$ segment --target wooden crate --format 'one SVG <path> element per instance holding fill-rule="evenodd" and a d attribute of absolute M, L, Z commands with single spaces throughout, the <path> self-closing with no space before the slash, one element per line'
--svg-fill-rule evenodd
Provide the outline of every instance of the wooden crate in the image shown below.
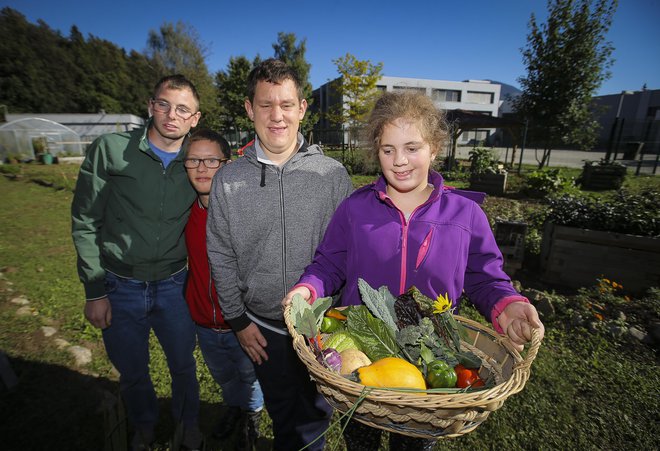
<path fill-rule="evenodd" d="M 470 190 L 482 192 L 493 195 L 503 195 L 506 190 L 507 173 L 499 174 L 487 174 L 475 174 L 470 177 Z"/>
<path fill-rule="evenodd" d="M 509 221 L 497 221 L 495 225 L 495 229 L 494 233 L 496 241 L 504 259 L 504 269 L 507 274 L 511 276 L 518 270 L 522 268 L 524 258 L 525 246 L 525 240 L 527 229 L 527 223 Z"/>
<path fill-rule="evenodd" d="M 599 190 L 619 189 L 622 186 L 627 170 L 626 166 L 612 165 L 595 165 L 585 164 L 580 178 L 583 189 Z"/>
<path fill-rule="evenodd" d="M 660 285 L 660 238 L 655 238 L 598 231 L 546 224 L 541 251 L 542 279 L 548 282 L 575 288 L 591 286 L 595 284 L 597 278 L 604 277 L 622 284 L 625 290 L 639 295 L 649 288 Z"/>

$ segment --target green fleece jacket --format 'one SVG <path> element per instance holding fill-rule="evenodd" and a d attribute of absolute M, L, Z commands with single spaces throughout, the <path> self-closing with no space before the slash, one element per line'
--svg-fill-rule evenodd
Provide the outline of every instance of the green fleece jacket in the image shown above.
<path fill-rule="evenodd" d="M 146 127 L 128 132 L 106 134 L 96 139 L 89 148 L 79 173 L 72 205 L 72 235 L 78 256 L 78 274 L 85 288 L 86 299 L 93 300 L 105 296 L 104 278 L 106 270 L 122 276 L 144 281 L 161 280 L 185 267 L 187 254 L 183 235 L 189 212 L 196 195 L 188 180 L 181 153 L 164 169 L 161 161 L 150 148 L 147 137 L 148 123 Z"/>

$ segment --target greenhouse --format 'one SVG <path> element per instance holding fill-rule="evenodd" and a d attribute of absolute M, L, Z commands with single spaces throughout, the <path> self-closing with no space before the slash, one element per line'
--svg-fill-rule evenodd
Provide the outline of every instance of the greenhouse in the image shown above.
<path fill-rule="evenodd" d="M 41 118 L 32 117 L 18 119 L 7 123 L 0 126 L 0 160 L 4 161 L 9 158 L 15 158 L 19 160 L 27 160 L 38 159 L 40 154 L 49 153 L 54 156 L 74 156 L 83 154 L 83 147 L 79 135 L 70 128 L 56 122 Z"/>

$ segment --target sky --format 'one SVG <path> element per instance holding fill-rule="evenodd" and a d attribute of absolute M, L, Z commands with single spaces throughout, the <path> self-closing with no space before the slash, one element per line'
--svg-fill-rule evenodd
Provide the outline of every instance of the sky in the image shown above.
<path fill-rule="evenodd" d="M 338 76 L 334 60 L 349 53 L 360 59 L 383 64 L 382 75 L 400 77 L 458 81 L 470 79 L 489 79 L 519 87 L 518 79 L 526 74 L 520 50 L 525 46 L 531 13 L 542 24 L 547 16 L 547 0 L 419 0 L 414 2 L 390 1 L 371 2 L 354 0 L 209 1 L 187 2 L 142 0 L 84 1 L 62 0 L 0 0 L 0 7 L 8 6 L 20 12 L 32 23 L 41 20 L 67 37 L 72 25 L 76 25 L 84 36 L 92 35 L 110 41 L 127 50 L 145 51 L 149 30 L 157 31 L 162 24 L 181 21 L 195 28 L 207 52 L 206 62 L 211 73 L 226 69 L 230 57 L 243 55 L 251 60 L 258 54 L 263 58 L 271 57 L 278 32 L 294 33 L 299 40 L 306 39 L 306 59 L 311 64 L 310 81 L 315 88 Z M 598 90 L 597 95 L 616 94 L 624 90 L 640 90 L 644 84 L 650 89 L 660 89 L 660 0 L 620 0 L 607 40 L 614 45 L 612 75 Z"/>

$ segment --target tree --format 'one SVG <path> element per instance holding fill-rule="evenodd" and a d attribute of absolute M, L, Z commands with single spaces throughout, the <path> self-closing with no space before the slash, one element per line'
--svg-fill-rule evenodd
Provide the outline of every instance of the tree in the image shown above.
<path fill-rule="evenodd" d="M 348 125 L 348 135 L 350 159 L 354 159 L 353 151 L 357 142 L 359 130 L 365 122 L 368 114 L 371 110 L 378 93 L 376 85 L 381 76 L 383 66 L 382 62 L 375 65 L 368 60 L 359 60 L 348 52 L 345 56 L 333 60 L 341 77 L 336 85 L 340 101 L 335 110 L 329 113 L 330 120 L 338 125 Z"/>
<path fill-rule="evenodd" d="M 305 58 L 306 46 L 306 39 L 302 39 L 298 45 L 296 45 L 296 37 L 294 33 L 289 33 L 279 32 L 277 43 L 273 43 L 274 57 L 286 63 L 295 69 L 299 76 L 302 83 L 303 91 L 303 96 L 311 106 L 313 101 L 312 96 L 312 86 L 309 80 L 309 76 L 311 64 L 307 62 Z M 312 127 L 318 122 L 319 117 L 318 113 L 314 113 L 308 107 L 306 115 L 301 124 L 301 129 L 304 134 L 311 131 Z"/>
<path fill-rule="evenodd" d="M 147 55 L 162 69 L 161 75 L 180 73 L 193 82 L 200 96 L 200 109 L 202 113 L 202 125 L 213 128 L 217 128 L 219 124 L 219 109 L 216 101 L 216 93 L 212 78 L 205 61 L 208 52 L 207 48 L 201 41 L 195 28 L 178 20 L 176 24 L 166 22 L 160 27 L 159 32 L 153 30 L 149 31 Z"/>
<path fill-rule="evenodd" d="M 538 165 L 541 169 L 548 160 L 552 149 L 563 144 L 576 144 L 587 151 L 595 143 L 598 126 L 590 110 L 591 98 L 603 82 L 610 77 L 612 45 L 604 40 L 612 19 L 618 0 L 548 0 L 549 17 L 546 24 L 539 26 L 533 13 L 529 22 L 530 32 L 527 37 L 527 44 L 522 52 L 528 75 L 519 79 L 523 93 L 514 101 L 514 108 L 521 117 L 529 121 L 528 136 L 543 147 L 543 156 Z"/>
<path fill-rule="evenodd" d="M 238 144 L 241 140 L 240 131 L 249 131 L 253 129 L 252 123 L 246 116 L 244 105 L 248 75 L 254 66 L 244 55 L 237 57 L 231 57 L 226 71 L 218 71 L 215 78 L 217 93 L 217 102 L 219 106 L 220 119 L 221 127 L 227 135 L 231 132 L 236 136 L 236 141 Z"/>

